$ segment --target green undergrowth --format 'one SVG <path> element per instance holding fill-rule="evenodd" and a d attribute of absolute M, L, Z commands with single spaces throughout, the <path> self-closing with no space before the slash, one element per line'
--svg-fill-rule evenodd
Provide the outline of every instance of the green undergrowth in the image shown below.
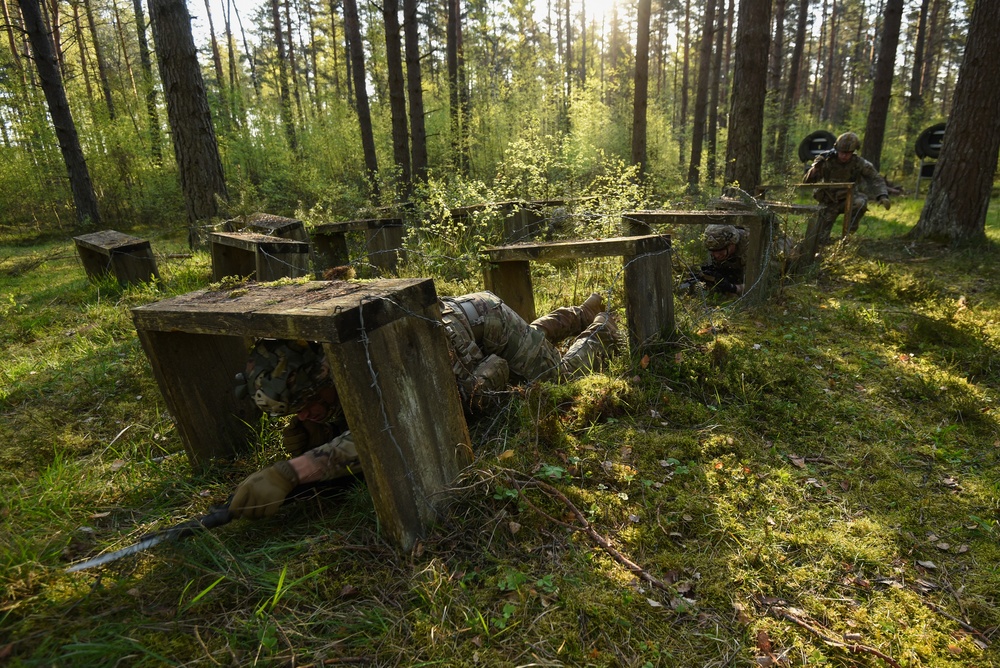
<path fill-rule="evenodd" d="M 128 545 L 146 533 L 206 512 L 250 472 L 281 456 L 276 423 L 262 419 L 253 444 L 235 461 L 192 472 L 134 331 L 128 308 L 209 285 L 211 264 L 204 250 L 188 254 L 180 231 L 155 238 L 163 284 L 123 289 L 111 282 L 88 283 L 67 239 L 0 245 L 0 282 L 3 356 L 0 360 L 0 518 L 0 662 L 25 666 L 162 665 L 730 666 L 813 665 L 994 666 L 1000 588 L 1000 268 L 995 225 L 988 248 L 960 251 L 911 242 L 901 235 L 916 221 L 917 205 L 902 201 L 892 212 L 866 218 L 859 235 L 826 249 L 818 267 L 784 283 L 770 301 L 755 308 L 685 295 L 677 297 L 675 339 L 616 356 L 603 371 L 575 382 L 512 388 L 492 410 L 469 421 L 477 458 L 455 486 L 441 524 L 408 554 L 395 553 L 382 533 L 364 482 L 350 481 L 304 494 L 267 521 L 239 522 L 93 570 L 66 574 L 67 563 Z M 539 312 L 600 292 L 624 323 L 620 263 L 595 261 L 582 266 L 539 267 L 533 275 Z M 441 295 L 481 289 L 473 273 L 456 272 L 435 281 Z"/>

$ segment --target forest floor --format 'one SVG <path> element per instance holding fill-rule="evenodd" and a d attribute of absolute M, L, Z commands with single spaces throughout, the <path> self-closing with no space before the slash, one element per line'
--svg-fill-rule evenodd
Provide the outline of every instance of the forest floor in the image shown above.
<path fill-rule="evenodd" d="M 986 248 L 959 251 L 905 239 L 919 212 L 919 202 L 901 201 L 890 211 L 868 215 L 859 234 L 828 248 L 814 272 L 784 281 L 772 299 L 758 307 L 677 295 L 677 337 L 640 354 L 623 352 L 603 371 L 576 382 L 516 388 L 498 410 L 470 422 L 476 459 L 458 482 L 447 518 L 409 554 L 397 554 L 382 534 L 364 482 L 353 482 L 287 505 L 273 519 L 238 522 L 90 570 L 66 573 L 68 563 L 129 545 L 145 533 L 201 514 L 224 499 L 248 473 L 281 456 L 277 423 L 261 421 L 258 438 L 238 460 L 193 473 L 134 331 L 129 308 L 209 285 L 210 259 L 205 251 L 187 254 L 183 231 L 144 231 L 157 253 L 164 285 L 127 288 L 86 280 L 69 236 L 6 235 L 0 239 L 0 519 L 0 664 L 34 666 L 280 665 L 481 666 L 987 666 L 1000 664 L 1000 218 L 994 201 Z M 535 278 L 542 308 L 600 291 L 621 311 L 621 286 L 608 283 L 614 266 L 595 261 L 586 267 L 538 268 Z M 440 294 L 478 289 L 474 282 L 439 281 Z"/>

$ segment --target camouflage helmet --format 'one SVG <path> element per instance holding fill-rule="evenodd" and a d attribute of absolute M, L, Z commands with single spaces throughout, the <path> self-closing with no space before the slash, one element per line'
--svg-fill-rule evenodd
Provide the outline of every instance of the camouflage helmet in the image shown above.
<path fill-rule="evenodd" d="M 261 339 L 255 345 L 250 354 L 245 371 L 236 375 L 236 397 L 251 396 L 255 404 L 264 411 L 272 415 L 286 415 L 297 411 L 322 387 L 333 385 L 321 345 L 313 342 L 276 339 Z"/>
<path fill-rule="evenodd" d="M 704 232 L 704 243 L 706 248 L 710 251 L 716 251 L 725 249 L 731 244 L 738 244 L 740 240 L 740 234 L 736 227 L 732 225 L 714 224 L 706 225 Z"/>
<path fill-rule="evenodd" d="M 859 137 L 853 132 L 845 132 L 836 139 L 835 147 L 838 152 L 852 153 L 858 150 L 861 144 Z"/>

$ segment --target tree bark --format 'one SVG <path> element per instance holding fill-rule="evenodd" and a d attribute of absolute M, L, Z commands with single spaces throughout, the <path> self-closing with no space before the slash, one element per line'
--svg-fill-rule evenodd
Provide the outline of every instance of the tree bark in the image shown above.
<path fill-rule="evenodd" d="M 428 163 L 420 55 L 420 43 L 417 7 L 417 0 L 404 0 L 404 18 L 405 52 L 409 108 L 412 169 L 413 176 L 417 181 L 426 182 Z"/>
<path fill-rule="evenodd" d="M 386 60 L 392 127 L 393 149 L 394 160 L 400 172 L 404 192 L 408 194 L 410 190 L 411 175 L 410 155 L 407 124 L 407 117 L 400 31 L 398 0 L 383 0 L 383 14 L 385 26 Z"/>
<path fill-rule="evenodd" d="M 191 30 L 191 19 L 184 0 L 150 0 L 149 7 L 160 76 L 164 90 L 175 155 L 190 228 L 189 243 L 192 247 L 198 243 L 197 222 L 218 215 L 217 197 L 224 199 L 228 197 L 222 166 L 203 79 Z"/>
<path fill-rule="evenodd" d="M 948 121 L 943 143 L 921 216 L 910 236 L 917 238 L 926 238 L 949 242 L 955 245 L 986 243 L 985 224 L 990 201 L 990 194 L 1000 152 L 1000 134 L 996 130 L 996 122 L 1000 115 L 1000 68 L 996 64 L 996 54 L 1000 48 L 1000 35 L 996 28 L 1000 23 L 1000 2 L 976 1 L 972 10 L 964 55 L 959 71 L 952 111 Z"/>
<path fill-rule="evenodd" d="M 206 12 L 206 18 L 208 23 L 212 60 L 216 76 L 220 99 L 219 107 L 222 118 L 223 127 L 227 127 L 230 119 L 228 104 L 228 96 L 226 92 L 225 75 L 222 64 L 221 53 L 215 31 L 209 0 L 204 0 Z"/>
<path fill-rule="evenodd" d="M 18 0 L 38 73 L 68 175 L 75 206 L 77 224 L 81 227 L 99 226 L 100 220 L 96 197 L 77 132 L 68 103 L 59 68 L 48 33 L 44 24 L 39 0 Z"/>
<path fill-rule="evenodd" d="M 365 76 L 365 64 L 356 1 L 352 0 L 344 0 L 345 31 L 350 49 L 352 70 L 358 117 L 367 174 L 366 179 L 373 194 L 377 197 L 379 192 L 378 177 L 378 165 Z"/>
<path fill-rule="evenodd" d="M 888 0 L 885 7 L 883 35 L 877 63 L 871 102 L 868 115 L 863 143 L 862 154 L 876 169 L 881 171 L 880 162 L 891 92 L 896 50 L 898 45 L 903 5 L 903 0 Z"/>
<path fill-rule="evenodd" d="M 692 129 L 691 156 L 687 179 L 689 191 L 693 192 L 697 190 L 700 182 L 700 169 L 702 145 L 704 139 L 709 75 L 711 62 L 712 40 L 712 32 L 715 15 L 715 0 L 707 0 L 702 29 L 702 35 L 699 50 L 699 69 Z"/>
<path fill-rule="evenodd" d="M 461 174 L 468 174 L 468 165 L 465 147 L 466 124 L 464 99 L 465 95 L 463 91 L 465 81 L 463 69 L 462 22 L 460 0 L 448 0 L 448 9 L 446 51 L 448 74 L 451 129 L 454 161 Z"/>
<path fill-rule="evenodd" d="M 691 0 L 685 0 L 684 26 L 683 39 L 680 47 L 683 51 L 682 60 L 682 76 L 680 96 L 680 118 L 678 138 L 679 154 L 679 164 L 683 167 L 685 160 L 687 131 L 689 78 L 690 62 L 690 10 Z"/>
<path fill-rule="evenodd" d="M 760 182 L 764 111 L 766 92 L 767 64 L 771 4 L 769 0 L 740 0 L 738 25 L 735 49 L 735 66 L 733 90 L 741 93 L 732 95 L 731 104 L 729 139 L 727 144 L 725 184 L 736 184 L 744 191 L 752 195 Z"/>
<path fill-rule="evenodd" d="M 649 36 L 651 5 L 651 0 L 639 0 L 638 7 L 634 88 L 632 143 L 631 163 L 638 166 L 641 175 L 647 171 L 647 140 L 646 135 L 647 125 L 648 87 L 649 42 Z"/>

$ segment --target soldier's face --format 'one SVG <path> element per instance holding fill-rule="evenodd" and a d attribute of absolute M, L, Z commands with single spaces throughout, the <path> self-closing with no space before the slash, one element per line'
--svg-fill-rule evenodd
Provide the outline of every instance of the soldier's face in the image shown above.
<path fill-rule="evenodd" d="M 721 249 L 709 251 L 714 262 L 721 262 L 729 258 L 735 250 L 735 244 L 731 244 Z"/>
<path fill-rule="evenodd" d="M 840 163 L 845 164 L 849 162 L 854 153 L 853 151 L 849 152 L 841 151 L 837 151 L 837 158 Z"/>

